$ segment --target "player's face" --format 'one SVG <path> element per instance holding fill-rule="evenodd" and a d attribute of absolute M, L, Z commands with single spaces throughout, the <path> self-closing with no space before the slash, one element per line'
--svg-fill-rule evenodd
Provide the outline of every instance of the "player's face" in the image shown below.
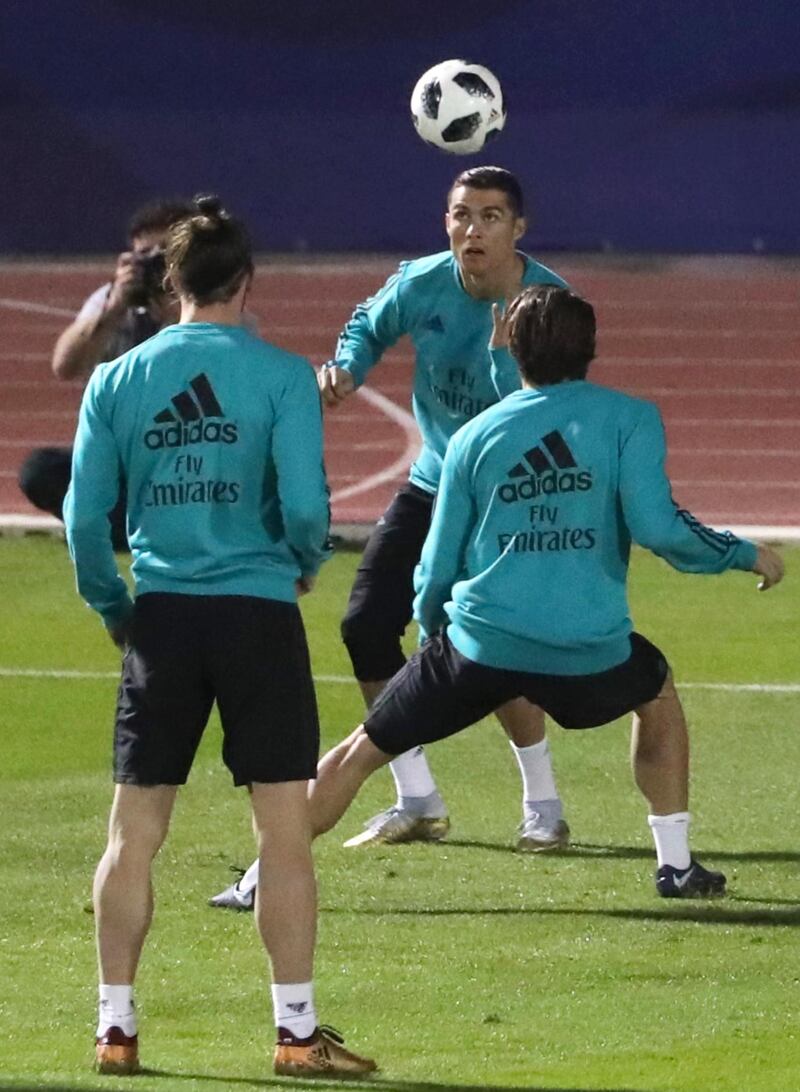
<path fill-rule="evenodd" d="M 131 249 L 133 253 L 141 255 L 147 255 L 163 249 L 166 243 L 167 231 L 163 230 L 145 231 L 131 239 Z"/>
<path fill-rule="evenodd" d="M 462 269 L 468 274 L 481 275 L 502 267 L 513 260 L 517 241 L 525 230 L 525 220 L 515 216 L 504 191 L 492 189 L 477 189 L 461 185 L 452 191 L 446 216 L 446 226 L 451 248 Z"/>

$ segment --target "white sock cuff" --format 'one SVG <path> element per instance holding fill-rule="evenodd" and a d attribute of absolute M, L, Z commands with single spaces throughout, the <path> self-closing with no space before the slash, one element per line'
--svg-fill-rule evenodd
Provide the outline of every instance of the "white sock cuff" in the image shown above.
<path fill-rule="evenodd" d="M 438 790 L 429 767 L 423 747 L 419 746 L 394 758 L 390 764 L 390 770 L 394 779 L 398 798 L 404 797 L 425 798 Z"/>
<path fill-rule="evenodd" d="M 115 1014 L 120 1015 L 131 1013 L 135 1008 L 133 996 L 133 986 L 129 984 L 115 985 L 100 983 L 98 990 L 99 1001 L 101 1005 L 106 1004 Z"/>
<path fill-rule="evenodd" d="M 118 1026 L 125 1035 L 131 1036 L 137 1033 L 137 1018 L 133 994 L 133 986 L 129 984 L 115 985 L 100 983 L 98 992 L 99 997 L 97 1035 L 103 1035 L 111 1026 Z"/>
<path fill-rule="evenodd" d="M 246 871 L 236 885 L 239 894 L 246 897 L 254 890 L 258 883 L 259 873 L 259 859 L 257 858 Z"/>
<path fill-rule="evenodd" d="M 312 981 L 302 983 L 271 983 L 271 992 L 276 1026 L 285 1028 L 300 1038 L 306 1038 L 313 1033 L 316 1026 L 316 1018 Z"/>
<path fill-rule="evenodd" d="M 516 755 L 524 757 L 538 758 L 543 757 L 547 754 L 549 750 L 547 737 L 538 743 L 524 747 L 519 747 L 509 738 L 509 744 Z"/>
<path fill-rule="evenodd" d="M 690 812 L 686 811 L 661 815 L 649 814 L 647 818 L 649 827 L 673 825 L 688 824 L 690 821 Z"/>

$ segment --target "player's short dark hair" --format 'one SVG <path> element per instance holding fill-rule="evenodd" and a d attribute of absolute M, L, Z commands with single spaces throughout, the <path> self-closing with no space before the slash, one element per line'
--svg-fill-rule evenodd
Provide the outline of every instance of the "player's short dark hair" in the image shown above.
<path fill-rule="evenodd" d="M 133 214 L 128 225 L 128 239 L 133 240 L 144 233 L 167 231 L 174 224 L 192 214 L 194 210 L 193 206 L 190 202 L 182 200 L 156 200 L 137 209 Z"/>
<path fill-rule="evenodd" d="M 594 310 L 589 303 L 567 289 L 555 286 L 531 286 L 519 294 L 510 304 L 508 310 L 509 345 L 524 378 L 534 384 L 553 384 L 568 380 L 584 379 L 595 353 L 596 324 Z"/>
<path fill-rule="evenodd" d="M 192 214 L 176 223 L 170 230 L 167 240 L 165 256 L 168 276 L 175 290 L 200 305 L 229 301 L 240 288 L 243 280 L 253 272 L 252 250 L 248 234 L 243 224 L 226 212 L 219 197 L 199 194 L 194 200 Z"/>
<path fill-rule="evenodd" d="M 456 187 L 463 186 L 482 190 L 495 189 L 501 191 L 506 195 L 514 217 L 519 218 L 524 216 L 524 199 L 521 186 L 516 176 L 506 169 L 495 166 L 479 166 L 462 171 L 454 180 L 447 194 L 448 205 L 453 191 Z"/>

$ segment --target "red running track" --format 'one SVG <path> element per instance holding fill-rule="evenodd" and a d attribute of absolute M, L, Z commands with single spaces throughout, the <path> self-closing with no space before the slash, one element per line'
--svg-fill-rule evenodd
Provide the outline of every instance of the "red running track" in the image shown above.
<path fill-rule="evenodd" d="M 658 402 L 665 420 L 670 448 L 669 468 L 677 501 L 714 525 L 800 527 L 800 266 L 793 262 L 751 258 L 622 259 L 566 256 L 548 261 L 594 304 L 598 313 L 599 353 L 591 378 Z M 53 341 L 86 296 L 107 278 L 114 262 L 101 263 L 8 263 L 0 266 L 0 515 L 34 513 L 16 488 L 16 468 L 32 446 L 70 443 L 82 385 L 54 381 L 48 368 Z M 369 392 L 326 414 L 327 465 L 333 493 L 333 513 L 336 524 L 373 523 L 404 476 L 418 444 L 408 413 L 412 362 L 410 346 L 405 340 L 388 353 L 369 378 Z M 331 356 L 337 334 L 356 303 L 372 293 L 397 265 L 391 258 L 275 260 L 259 267 L 252 304 L 265 337 L 320 364 Z"/>

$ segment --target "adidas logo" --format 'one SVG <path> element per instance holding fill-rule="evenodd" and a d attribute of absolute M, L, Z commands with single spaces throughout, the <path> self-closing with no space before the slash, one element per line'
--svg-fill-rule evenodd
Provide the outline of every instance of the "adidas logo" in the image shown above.
<path fill-rule="evenodd" d="M 539 443 L 524 453 L 520 461 L 507 472 L 509 478 L 518 480 L 502 484 L 498 491 L 500 499 L 507 503 L 512 503 L 518 500 L 530 500 L 542 495 L 589 490 L 592 486 L 592 475 L 590 471 L 577 469 L 578 465 L 567 443 L 559 431 L 553 431 L 542 437 Z"/>
<path fill-rule="evenodd" d="M 174 409 L 168 407 L 156 414 L 153 419 L 156 424 L 166 427 L 149 429 L 144 435 L 145 444 L 151 451 L 166 448 L 175 448 L 198 443 L 235 443 L 238 439 L 237 425 L 231 422 L 221 423 L 211 419 L 225 416 L 207 376 L 202 373 L 189 382 L 189 390 L 182 391 L 170 399 Z"/>
<path fill-rule="evenodd" d="M 423 329 L 438 333 L 445 333 L 442 318 L 438 315 L 434 315 L 423 324 Z"/>
<path fill-rule="evenodd" d="M 308 1003 L 306 1002 L 288 1002 L 287 1006 L 291 1011 L 298 1015 L 303 1013 L 306 1011 Z"/>

